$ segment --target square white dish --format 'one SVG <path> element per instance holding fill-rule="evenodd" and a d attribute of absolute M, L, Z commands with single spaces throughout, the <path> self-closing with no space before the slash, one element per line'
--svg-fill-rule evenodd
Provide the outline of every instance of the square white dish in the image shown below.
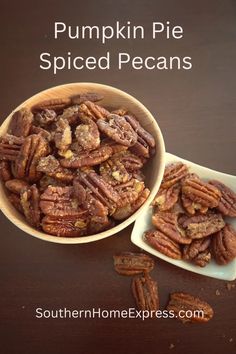
<path fill-rule="evenodd" d="M 152 207 L 150 206 L 137 218 L 132 231 L 131 237 L 131 241 L 137 246 L 149 253 L 174 265 L 193 272 L 196 273 L 215 278 L 231 281 L 236 279 L 236 258 L 228 264 L 223 266 L 219 265 L 213 260 L 205 267 L 203 268 L 186 261 L 172 259 L 157 251 L 146 243 L 143 239 L 143 233 L 147 230 L 153 228 L 151 221 L 152 211 Z M 206 180 L 215 179 L 220 181 L 236 192 L 236 177 L 231 175 L 212 170 L 208 168 L 199 165 L 183 159 L 169 153 L 166 153 L 165 159 L 166 165 L 174 162 L 181 161 L 189 167 L 190 172 L 196 173 L 202 178 Z M 236 218 L 225 218 L 227 222 L 231 224 L 236 230 Z"/>

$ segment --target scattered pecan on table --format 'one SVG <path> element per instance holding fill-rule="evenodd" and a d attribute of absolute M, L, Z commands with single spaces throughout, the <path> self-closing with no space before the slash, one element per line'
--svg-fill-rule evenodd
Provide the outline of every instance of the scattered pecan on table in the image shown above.
<path fill-rule="evenodd" d="M 103 96 L 94 92 L 86 92 L 70 97 L 57 97 L 36 103 L 31 107 L 24 107 L 13 113 L 7 133 L 0 138 L 0 177 L 6 188 L 6 192 L 9 200 L 18 211 L 24 214 L 27 222 L 36 228 L 52 235 L 66 237 L 74 237 L 94 234 L 111 228 L 121 221 L 132 215 L 146 201 L 150 192 L 145 183 L 145 176 L 142 170 L 149 157 L 155 153 L 155 141 L 152 135 L 142 127 L 136 118 L 125 109 L 118 107 L 112 107 L 112 101 L 109 109 L 99 104 Z"/>

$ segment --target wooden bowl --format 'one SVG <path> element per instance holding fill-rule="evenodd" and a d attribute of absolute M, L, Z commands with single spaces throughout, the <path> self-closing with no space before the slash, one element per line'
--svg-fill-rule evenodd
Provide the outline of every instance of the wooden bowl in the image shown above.
<path fill-rule="evenodd" d="M 53 98 L 71 96 L 79 93 L 88 92 L 96 92 L 101 94 L 105 97 L 101 102 L 102 105 L 116 109 L 120 107 L 125 107 L 135 115 L 145 129 L 153 135 L 156 141 L 156 154 L 148 163 L 144 172 L 146 176 L 146 186 L 150 189 L 151 193 L 145 203 L 130 217 L 114 227 L 106 231 L 94 235 L 70 238 L 53 236 L 37 230 L 30 226 L 23 217 L 11 204 L 8 200 L 4 186 L 1 182 L 0 187 L 0 208 L 9 220 L 19 228 L 28 234 L 37 238 L 51 242 L 69 244 L 85 243 L 99 240 L 115 234 L 126 227 L 133 222 L 144 209 L 151 203 L 159 188 L 164 172 L 164 165 L 165 147 L 161 131 L 157 123 L 152 115 L 138 100 L 126 93 L 118 89 L 105 85 L 93 83 L 72 83 L 51 88 L 37 94 L 25 101 L 14 110 L 15 111 L 22 107 L 29 107 L 43 100 Z M 7 131 L 10 120 L 13 112 L 4 121 L 0 128 L 0 136 L 3 136 Z"/>

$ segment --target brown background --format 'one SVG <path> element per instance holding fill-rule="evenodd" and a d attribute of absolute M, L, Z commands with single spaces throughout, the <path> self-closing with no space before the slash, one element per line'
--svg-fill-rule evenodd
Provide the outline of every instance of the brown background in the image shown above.
<path fill-rule="evenodd" d="M 80 81 L 90 81 L 114 85 L 130 93 L 142 101 L 156 117 L 164 135 L 167 151 L 209 167 L 232 174 L 236 173 L 235 157 L 236 85 L 235 74 L 236 52 L 236 0 L 126 1 L 68 1 L 15 2 L 1 1 L 1 30 L 0 34 L 1 52 L 0 66 L 1 88 L 1 120 L 22 101 L 41 90 L 58 84 Z M 207 324 L 184 326 L 177 321 L 164 319 L 154 321 L 124 320 L 38 320 L 34 318 L 35 307 L 54 309 L 66 307 L 79 309 L 96 307 L 125 309 L 134 305 L 130 290 L 130 279 L 116 275 L 113 270 L 112 259 L 113 252 L 136 249 L 130 242 L 131 227 L 116 236 L 92 244 L 66 246 L 47 243 L 23 234 L 1 214 L 1 253 L 0 258 L 1 286 L 1 314 L 0 345 L 1 353 L 144 353 L 179 353 L 188 352 L 235 353 L 236 333 L 235 289 L 228 291 L 225 282 L 189 273 L 157 259 L 153 277 L 158 280 L 162 308 L 166 305 L 169 292 L 177 290 L 188 291 L 209 301 L 215 309 L 215 318 Z M 191 71 L 133 71 L 128 68 L 120 72 L 115 69 L 109 71 L 61 71 L 56 75 L 39 69 L 39 56 L 41 52 L 48 51 L 55 55 L 65 55 L 67 51 L 80 55 L 101 55 L 108 49 L 114 55 L 121 49 L 133 55 L 167 55 L 192 56 L 193 67 Z M 79 24 L 101 25 L 113 24 L 115 20 L 125 21 L 130 20 L 136 25 L 140 24 L 148 28 L 152 21 L 169 21 L 184 26 L 184 39 L 177 41 L 160 39 L 154 42 L 148 39 L 144 41 L 109 41 L 105 47 L 95 41 L 52 40 L 53 23 L 56 19 L 72 25 Z M 217 288 L 221 295 L 215 296 Z M 171 342 L 175 348 L 169 349 Z"/>

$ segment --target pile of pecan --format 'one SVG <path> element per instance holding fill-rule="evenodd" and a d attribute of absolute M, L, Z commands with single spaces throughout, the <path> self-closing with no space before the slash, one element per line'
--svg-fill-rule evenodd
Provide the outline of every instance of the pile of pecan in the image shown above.
<path fill-rule="evenodd" d="M 156 317 L 160 309 L 160 305 L 157 282 L 151 278 L 150 273 L 154 267 L 154 260 L 149 256 L 143 253 L 122 252 L 113 256 L 115 269 L 118 274 L 128 276 L 133 276 L 131 288 L 132 292 L 137 308 L 142 311 L 148 311 L 151 319 Z M 193 322 L 204 323 L 209 321 L 213 316 L 214 312 L 211 306 L 201 299 L 186 293 L 178 292 L 171 294 L 166 310 L 169 314 L 169 318 L 175 318 L 180 320 L 184 323 L 189 322 Z M 202 316 L 194 316 L 195 311 L 202 311 Z M 191 312 L 191 316 L 187 316 L 189 312 Z"/>
<path fill-rule="evenodd" d="M 129 217 L 144 203 L 149 194 L 149 189 L 145 185 L 142 169 L 147 160 L 155 154 L 155 141 L 153 136 L 142 127 L 136 118 L 124 109 L 112 111 L 95 103 L 104 97 L 95 93 L 86 93 L 72 97 L 53 99 L 41 102 L 29 108 L 22 108 L 13 114 L 7 133 L 0 139 L 0 176 L 6 187 L 9 200 L 34 228 L 42 229 L 46 233 L 57 236 L 74 237 L 95 234 L 113 227 L 116 223 Z"/>
<path fill-rule="evenodd" d="M 205 266 L 214 258 L 217 263 L 221 265 L 227 264 L 236 257 L 236 232 L 230 224 L 223 217 L 231 218 L 236 216 L 236 194 L 229 188 L 219 181 L 212 180 L 208 181 L 204 181 L 195 174 L 189 172 L 188 167 L 181 162 L 168 165 L 165 170 L 163 180 L 159 191 L 153 202 L 153 210 L 152 223 L 155 228 L 144 233 L 144 238 L 146 242 L 158 251 L 171 258 L 187 260 L 201 267 Z"/>

